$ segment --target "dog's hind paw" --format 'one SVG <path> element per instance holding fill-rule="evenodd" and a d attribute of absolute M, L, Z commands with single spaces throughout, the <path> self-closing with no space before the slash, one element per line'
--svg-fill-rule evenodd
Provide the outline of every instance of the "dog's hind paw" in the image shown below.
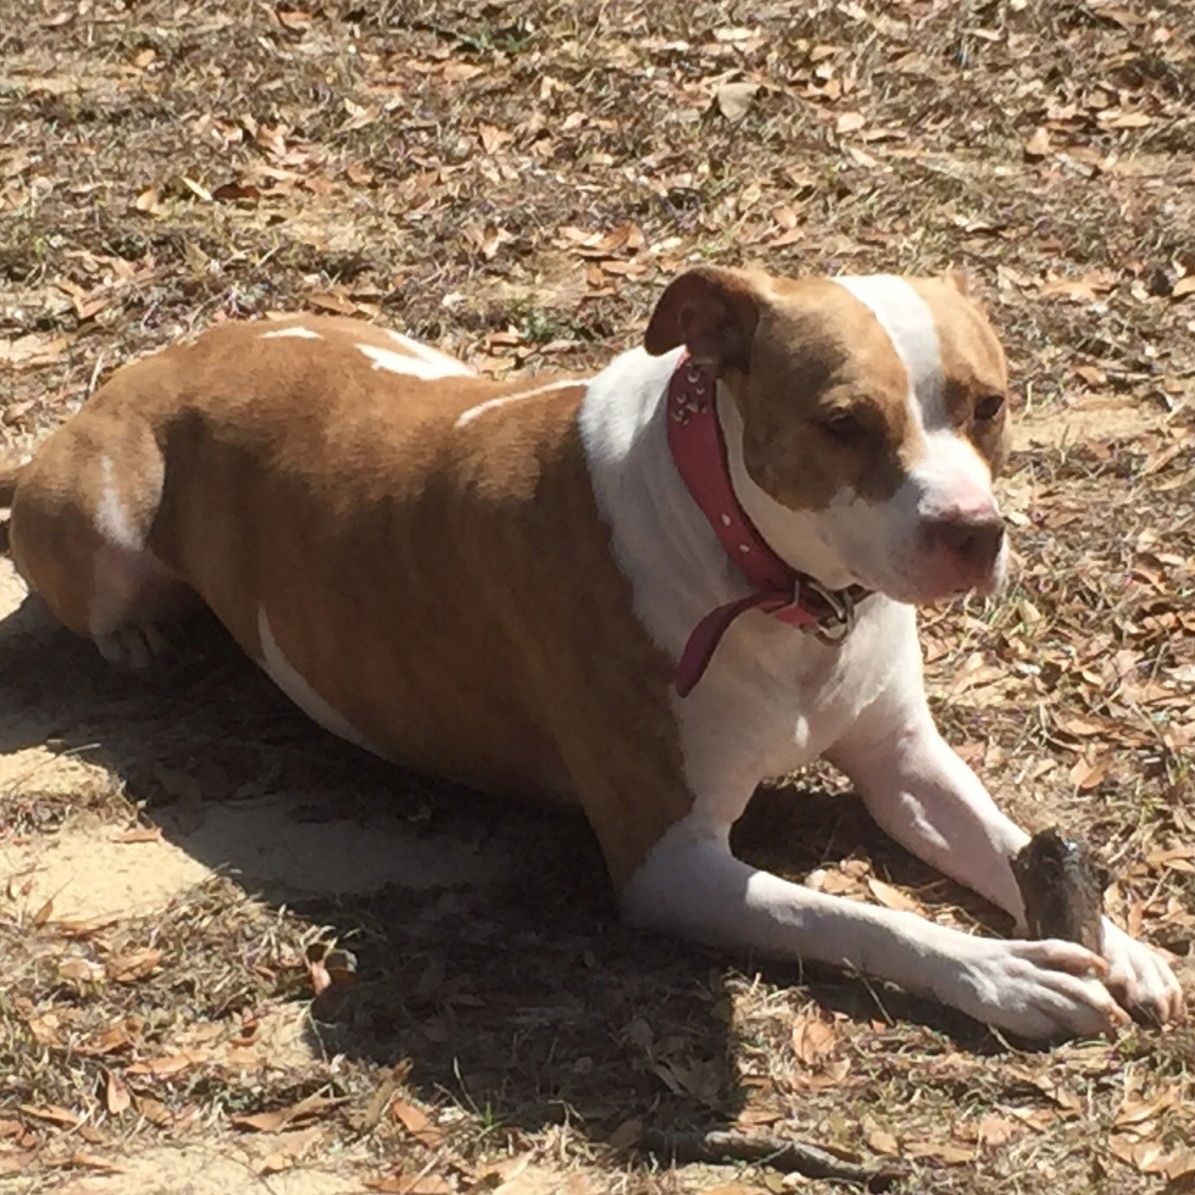
<path fill-rule="evenodd" d="M 174 654 L 174 646 L 156 625 L 148 624 L 144 626 L 128 626 L 107 634 L 93 636 L 93 640 L 102 657 L 113 665 L 136 671 L 144 670 L 153 662 Z"/>

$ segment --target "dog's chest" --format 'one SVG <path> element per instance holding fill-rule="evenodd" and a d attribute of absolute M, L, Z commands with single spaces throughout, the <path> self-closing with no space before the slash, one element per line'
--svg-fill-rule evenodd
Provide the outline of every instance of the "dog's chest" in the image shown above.
<path fill-rule="evenodd" d="M 913 610 L 878 598 L 875 606 L 863 614 L 848 641 L 832 648 L 761 613 L 743 617 L 728 633 L 706 675 L 689 696 L 672 700 L 688 776 L 699 800 L 736 801 L 763 779 L 790 771 L 826 753 L 882 693 L 894 684 L 916 684 L 920 675 Z"/>

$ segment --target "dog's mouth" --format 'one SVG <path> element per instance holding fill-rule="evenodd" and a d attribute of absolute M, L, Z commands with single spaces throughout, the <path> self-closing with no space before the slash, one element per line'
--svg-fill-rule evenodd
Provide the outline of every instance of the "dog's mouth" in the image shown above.
<path fill-rule="evenodd" d="M 895 569 L 885 575 L 877 575 L 861 569 L 852 571 L 855 582 L 864 589 L 881 594 L 899 603 L 923 607 L 929 607 L 948 602 L 964 595 L 972 594 L 982 597 L 991 597 L 1001 592 L 1007 581 L 1008 571 L 1005 553 L 990 568 L 967 577 L 936 575 L 926 562 L 912 563 L 911 567 Z"/>

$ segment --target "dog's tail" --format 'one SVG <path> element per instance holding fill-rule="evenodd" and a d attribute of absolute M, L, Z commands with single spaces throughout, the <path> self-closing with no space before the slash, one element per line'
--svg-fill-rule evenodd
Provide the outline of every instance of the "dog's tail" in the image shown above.
<path fill-rule="evenodd" d="M 24 467 L 0 462 L 0 510 L 11 506 L 12 501 L 20 475 Z"/>

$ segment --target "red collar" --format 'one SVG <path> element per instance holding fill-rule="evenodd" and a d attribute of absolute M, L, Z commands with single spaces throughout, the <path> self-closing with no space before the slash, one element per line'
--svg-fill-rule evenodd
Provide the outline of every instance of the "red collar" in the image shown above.
<path fill-rule="evenodd" d="M 751 608 L 761 610 L 790 625 L 814 632 L 825 643 L 837 643 L 847 636 L 855 621 L 854 603 L 868 592 L 857 585 L 841 591 L 828 590 L 811 577 L 793 569 L 772 550 L 741 506 L 733 490 L 725 440 L 716 409 L 716 379 L 712 372 L 693 363 L 686 352 L 680 359 L 670 382 L 667 397 L 668 443 L 677 470 L 727 554 L 754 591 L 749 595 L 716 608 L 701 620 L 690 634 L 674 674 L 675 689 L 684 698 L 702 677 L 724 633 L 738 616 Z"/>

